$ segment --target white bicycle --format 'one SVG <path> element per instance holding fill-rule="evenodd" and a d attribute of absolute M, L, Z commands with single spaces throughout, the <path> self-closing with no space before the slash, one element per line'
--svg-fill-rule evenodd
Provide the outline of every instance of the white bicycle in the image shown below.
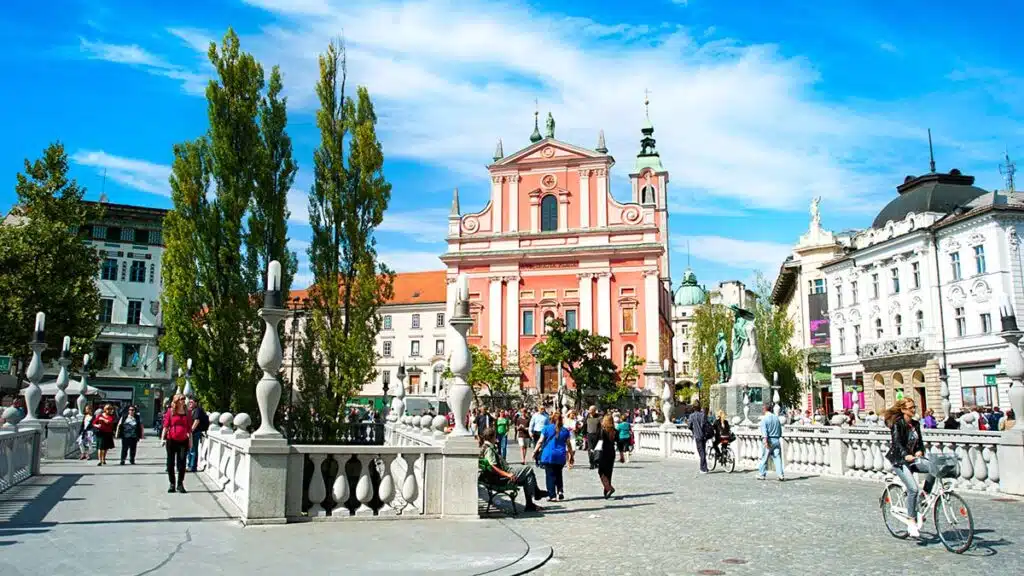
<path fill-rule="evenodd" d="M 915 514 L 923 517 L 930 511 L 939 538 L 947 550 L 959 554 L 969 549 L 973 543 L 974 531 L 973 516 L 965 500 L 955 492 L 953 485 L 954 480 L 959 474 L 959 462 L 955 456 L 941 455 L 928 456 L 928 461 L 936 480 L 930 492 L 918 497 L 918 509 Z M 885 486 L 880 498 L 880 507 L 887 530 L 896 538 L 905 539 L 910 535 L 903 518 L 912 517 L 907 508 L 907 489 L 895 474 L 890 473 L 885 476 Z"/>

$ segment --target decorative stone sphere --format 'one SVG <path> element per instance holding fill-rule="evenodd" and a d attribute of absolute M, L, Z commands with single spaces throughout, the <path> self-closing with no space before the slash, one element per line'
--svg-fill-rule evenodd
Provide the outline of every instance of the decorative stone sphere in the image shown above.
<path fill-rule="evenodd" d="M 250 416 L 245 413 L 238 413 L 233 419 L 233 424 L 236 429 L 243 430 L 247 431 L 251 425 L 252 421 Z"/>
<path fill-rule="evenodd" d="M 4 419 L 6 423 L 12 425 L 16 425 L 21 419 L 21 413 L 16 407 L 11 406 L 4 410 L 3 415 Z"/>
<path fill-rule="evenodd" d="M 734 425 L 738 425 L 742 422 L 742 418 L 741 417 L 737 415 L 732 418 L 731 423 Z"/>
<path fill-rule="evenodd" d="M 429 429 L 432 423 L 433 419 L 430 415 L 423 415 L 419 420 L 419 426 L 424 429 Z"/>
<path fill-rule="evenodd" d="M 432 420 L 432 427 L 435 432 L 443 432 L 447 421 L 446 417 L 442 415 L 436 415 Z"/>
<path fill-rule="evenodd" d="M 847 419 L 846 415 L 840 414 L 836 414 L 831 420 L 831 424 L 834 426 L 841 426 L 847 423 Z"/>
<path fill-rule="evenodd" d="M 231 427 L 233 422 L 234 416 L 229 412 L 225 412 L 220 415 L 219 420 L 222 427 L 229 428 Z"/>
<path fill-rule="evenodd" d="M 211 424 L 215 426 L 219 424 L 220 420 L 220 417 L 221 413 L 219 412 L 213 412 L 208 415 L 210 420 Z"/>
<path fill-rule="evenodd" d="M 74 415 L 73 410 L 69 409 L 71 408 L 66 408 L 62 413 L 62 415 L 66 418 L 70 418 Z"/>

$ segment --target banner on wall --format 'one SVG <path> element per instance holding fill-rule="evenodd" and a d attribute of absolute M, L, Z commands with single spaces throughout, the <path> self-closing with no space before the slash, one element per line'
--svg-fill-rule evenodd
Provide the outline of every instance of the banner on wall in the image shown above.
<path fill-rule="evenodd" d="M 830 346 L 827 294 L 824 293 L 808 294 L 808 310 L 810 341 L 812 346 Z"/>

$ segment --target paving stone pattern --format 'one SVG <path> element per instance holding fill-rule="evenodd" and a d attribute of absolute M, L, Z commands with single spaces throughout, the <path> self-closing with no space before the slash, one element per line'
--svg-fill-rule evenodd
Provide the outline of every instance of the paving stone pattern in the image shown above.
<path fill-rule="evenodd" d="M 974 575 L 1019 574 L 1024 562 L 1024 503 L 1019 499 L 1001 503 L 996 496 L 966 494 L 977 527 L 976 546 L 963 555 L 949 554 L 938 540 L 930 520 L 922 531 L 927 541 L 920 543 L 895 539 L 885 529 L 878 506 L 881 484 L 861 481 L 793 475 L 781 484 L 770 471 L 768 481 L 756 481 L 754 471 L 700 475 L 694 462 L 674 460 L 666 461 L 644 458 L 616 466 L 613 478 L 617 491 L 612 501 L 604 500 L 596 473 L 585 466 L 566 471 L 566 501 L 546 504 L 543 514 L 500 519 L 528 537 L 543 539 L 554 548 L 554 557 L 536 573 L 553 575 L 576 574 L 654 575 L 667 574 L 785 575 L 830 574 L 883 574 Z"/>

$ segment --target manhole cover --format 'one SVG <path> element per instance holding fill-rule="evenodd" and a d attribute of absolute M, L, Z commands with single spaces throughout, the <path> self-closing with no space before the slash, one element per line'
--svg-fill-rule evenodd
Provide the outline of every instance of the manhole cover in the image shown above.
<path fill-rule="evenodd" d="M 1012 498 L 995 498 L 991 501 L 998 502 L 1007 502 L 1012 503 L 1019 502 L 1019 500 Z"/>
<path fill-rule="evenodd" d="M 708 576 L 721 576 L 727 573 L 723 572 L 725 571 L 714 569 L 704 569 L 697 572 L 697 574 Z"/>
<path fill-rule="evenodd" d="M 722 560 L 723 563 L 728 564 L 739 565 L 748 563 L 747 562 L 747 561 L 743 559 L 733 558 L 729 558 Z"/>

